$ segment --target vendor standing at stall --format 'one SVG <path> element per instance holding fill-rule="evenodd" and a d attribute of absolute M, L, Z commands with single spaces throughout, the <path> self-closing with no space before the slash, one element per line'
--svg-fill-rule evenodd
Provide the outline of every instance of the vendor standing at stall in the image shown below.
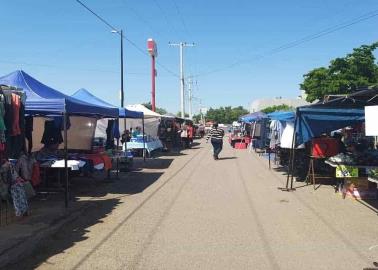
<path fill-rule="evenodd" d="M 132 137 L 135 138 L 136 138 L 141 134 L 140 127 L 136 127 L 134 131 L 132 133 Z"/>
<path fill-rule="evenodd" d="M 193 142 L 194 132 L 194 128 L 192 124 L 193 123 L 189 123 L 187 128 L 188 136 L 188 140 L 187 145 L 190 149 L 190 147 Z"/>

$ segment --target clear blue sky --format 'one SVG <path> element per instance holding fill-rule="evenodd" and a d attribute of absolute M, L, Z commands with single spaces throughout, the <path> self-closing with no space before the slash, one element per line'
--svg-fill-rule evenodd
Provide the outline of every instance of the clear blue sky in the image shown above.
<path fill-rule="evenodd" d="M 194 95 L 202 99 L 203 104 L 208 107 L 248 105 L 252 99 L 277 96 L 292 97 L 298 96 L 303 74 L 315 67 L 327 65 L 330 59 L 344 55 L 363 44 L 369 44 L 378 40 L 378 16 L 279 53 L 256 59 L 256 56 L 263 55 L 275 48 L 378 9 L 378 0 L 307 0 L 267 1 L 181 0 L 81 0 L 116 27 L 124 30 L 126 36 L 140 48 L 146 50 L 146 39 L 153 38 L 157 41 L 159 51 L 158 62 L 178 74 L 179 70 L 178 47 L 168 47 L 168 42 L 196 42 L 196 47 L 185 50 L 185 75 L 198 75 Z M 81 6 L 74 0 L 57 1 L 45 0 L 2 0 L 0 22 L 1 27 L 0 74 L 6 74 L 20 68 L 45 83 L 69 95 L 81 87 L 89 89 L 96 95 L 114 104 L 119 104 L 120 74 L 119 51 L 119 36 L 110 33 L 110 29 Z M 125 94 L 126 104 L 150 101 L 150 59 L 125 40 Z M 158 66 L 157 89 L 157 105 L 175 113 L 179 110 L 179 80 Z M 230 68 L 225 68 L 236 62 L 243 62 Z M 205 74 L 218 69 L 222 71 Z"/>

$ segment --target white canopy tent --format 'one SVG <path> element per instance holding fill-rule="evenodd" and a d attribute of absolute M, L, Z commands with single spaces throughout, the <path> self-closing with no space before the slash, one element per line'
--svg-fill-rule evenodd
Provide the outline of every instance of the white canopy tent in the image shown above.
<path fill-rule="evenodd" d="M 145 134 L 150 136 L 153 138 L 158 138 L 158 127 L 162 116 L 159 114 L 150 110 L 141 104 L 136 104 L 134 105 L 126 105 L 126 109 L 133 111 L 143 112 L 144 116 Z M 127 118 L 126 120 L 122 119 L 119 119 L 119 128 L 122 135 L 124 128 L 124 121 L 126 121 L 126 129 L 132 128 L 133 130 L 137 127 L 140 127 L 142 130 L 142 119 L 131 119 Z M 101 119 L 97 121 L 97 125 L 95 133 L 95 137 L 102 137 L 106 138 L 106 131 L 108 120 L 106 119 Z"/>

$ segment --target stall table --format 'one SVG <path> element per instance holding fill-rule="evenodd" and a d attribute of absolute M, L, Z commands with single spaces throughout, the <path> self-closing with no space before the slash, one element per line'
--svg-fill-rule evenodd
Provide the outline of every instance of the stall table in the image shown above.
<path fill-rule="evenodd" d="M 341 168 L 342 166 L 351 167 L 358 169 L 367 169 L 365 170 L 373 169 L 377 169 L 378 167 L 378 165 L 365 165 L 359 164 L 341 163 L 337 163 L 327 160 L 325 160 L 325 163 L 334 168 Z M 343 174 L 345 175 L 342 177 L 338 177 L 344 182 L 340 183 L 340 184 L 338 188 L 344 190 L 345 190 L 346 184 L 346 178 L 351 177 L 350 175 Z M 371 182 L 378 183 L 378 179 L 376 179 L 372 177 L 367 177 L 367 180 Z"/>
<path fill-rule="evenodd" d="M 144 142 L 139 140 L 138 140 L 127 142 L 126 148 L 130 150 L 133 150 L 144 149 L 149 153 L 147 154 L 151 155 L 152 151 L 163 148 L 163 146 L 160 140 L 156 139 L 157 140 L 152 140 Z M 125 146 L 123 146 L 124 149 L 122 150 L 125 150 Z"/>

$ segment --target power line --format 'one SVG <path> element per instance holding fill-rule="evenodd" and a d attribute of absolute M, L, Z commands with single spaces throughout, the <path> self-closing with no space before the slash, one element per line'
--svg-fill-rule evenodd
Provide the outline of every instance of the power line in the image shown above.
<path fill-rule="evenodd" d="M 177 31 L 169 21 L 168 17 L 166 13 L 157 0 L 153 0 L 155 4 L 158 8 L 160 11 L 160 12 L 163 16 L 165 20 L 167 25 L 169 26 L 170 30 L 172 33 L 173 35 L 175 31 L 176 33 Z"/>
<path fill-rule="evenodd" d="M 130 5 L 127 5 L 127 6 L 141 22 L 142 22 L 153 32 L 158 32 L 156 33 L 160 34 L 160 31 L 157 30 L 152 27 L 151 23 L 146 19 L 134 8 Z M 125 7 L 126 5 L 127 0 L 123 0 Z"/>
<path fill-rule="evenodd" d="M 190 37 L 191 36 L 189 32 L 186 24 L 183 17 L 177 4 L 175 0 L 172 0 L 173 3 L 175 7 L 177 13 L 180 19 L 184 29 L 187 33 Z"/>
<path fill-rule="evenodd" d="M 246 60 L 242 60 L 236 61 L 229 65 L 200 74 L 194 75 L 197 77 L 205 76 L 223 71 L 234 67 L 243 64 L 249 63 L 252 61 L 260 60 L 265 57 L 279 53 L 292 48 L 313 40 L 338 31 L 349 27 L 372 18 L 378 16 L 378 10 L 374 10 L 350 20 L 325 29 L 313 34 L 304 37 L 294 41 L 284 44 L 278 47 L 272 49 L 263 54 L 254 57 Z"/>
<path fill-rule="evenodd" d="M 116 28 L 102 17 L 95 12 L 90 8 L 82 2 L 79 0 L 74 0 L 77 2 L 87 10 L 91 13 L 102 22 L 106 25 L 112 30 L 116 32 L 116 33 L 120 35 L 120 33 L 117 28 Z M 135 48 L 144 55 L 148 57 L 150 57 L 148 53 L 137 45 L 137 44 L 128 38 L 123 35 L 122 34 L 122 38 L 123 38 L 127 41 Z M 176 77 L 179 77 L 179 75 L 169 69 L 162 64 L 160 62 L 156 61 L 157 65 L 159 66 L 167 72 Z"/>
<path fill-rule="evenodd" d="M 32 66 L 46 68 L 62 69 L 66 69 L 67 67 L 66 66 L 37 63 L 21 62 L 14 61 L 0 60 L 0 64 L 12 65 L 27 66 Z M 74 69 L 78 71 L 95 72 L 110 73 L 114 74 L 118 74 L 119 72 L 103 69 L 90 69 L 76 68 Z M 135 72 L 125 72 L 126 75 L 137 76 L 145 77 L 144 76 L 149 77 L 151 73 Z"/>

